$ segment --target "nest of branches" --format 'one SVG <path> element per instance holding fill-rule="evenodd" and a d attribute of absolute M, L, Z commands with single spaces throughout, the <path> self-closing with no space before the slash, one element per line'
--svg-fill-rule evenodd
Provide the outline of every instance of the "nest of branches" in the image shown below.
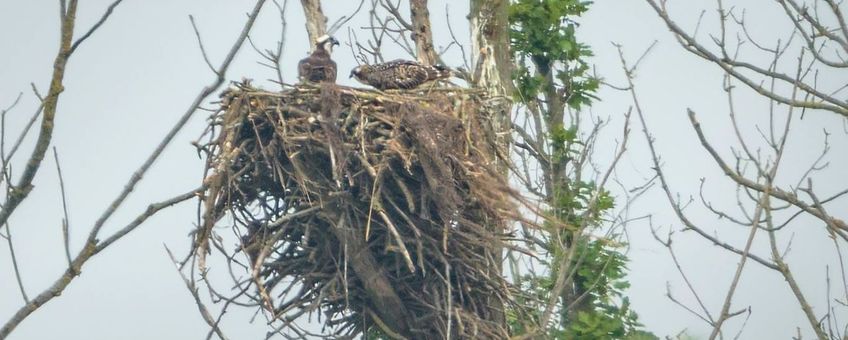
<path fill-rule="evenodd" d="M 214 225 L 233 226 L 242 240 L 238 250 L 246 255 L 256 302 L 285 325 L 317 312 L 336 337 L 352 337 L 374 329 L 390 338 L 434 339 L 455 338 L 506 338 L 508 334 L 503 322 L 513 288 L 500 275 L 501 249 L 506 246 L 502 223 L 515 215 L 511 191 L 493 163 L 502 162 L 488 114 L 490 101 L 480 91 L 458 88 L 434 88 L 417 91 L 383 92 L 327 84 L 320 86 L 300 86 L 281 92 L 258 91 L 245 83 L 224 93 L 220 110 L 212 117 L 209 142 L 199 147 L 208 155 L 204 219 L 198 231 L 197 245 L 200 256 L 206 253 Z"/>

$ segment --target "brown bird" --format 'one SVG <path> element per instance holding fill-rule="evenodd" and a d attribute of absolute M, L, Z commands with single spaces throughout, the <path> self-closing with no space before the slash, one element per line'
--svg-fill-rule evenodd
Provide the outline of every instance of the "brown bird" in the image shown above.
<path fill-rule="evenodd" d="M 402 60 L 399 59 L 384 63 L 371 65 L 361 65 L 353 69 L 350 74 L 350 77 L 354 77 L 360 82 L 374 87 L 381 90 L 390 89 L 413 89 L 425 83 L 436 80 L 450 77 L 451 74 L 449 69 L 440 65 L 424 65 L 414 61 Z"/>
<path fill-rule="evenodd" d="M 316 46 L 313 52 L 307 57 L 301 60 L 298 64 L 298 77 L 301 82 L 310 82 L 314 83 L 325 82 L 335 82 L 337 75 L 337 65 L 330 57 L 330 53 L 333 45 L 339 45 L 339 43 L 335 38 L 325 35 L 318 38 L 316 42 Z"/>

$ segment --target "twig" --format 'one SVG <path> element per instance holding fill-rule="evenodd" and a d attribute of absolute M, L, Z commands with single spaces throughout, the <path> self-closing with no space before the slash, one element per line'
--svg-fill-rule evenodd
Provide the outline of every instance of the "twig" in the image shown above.
<path fill-rule="evenodd" d="M 9 218 L 16 209 L 26 198 L 32 189 L 32 182 L 39 169 L 51 141 L 59 96 L 64 89 L 62 82 L 64 78 L 65 67 L 71 54 L 71 43 L 73 34 L 78 0 L 70 0 L 67 9 L 62 14 L 60 36 L 60 47 L 54 61 L 53 73 L 49 91 L 43 103 L 42 125 L 35 146 L 16 185 L 10 187 L 7 199 L 0 210 L 0 228 L 5 225 Z"/>
<path fill-rule="evenodd" d="M 9 248 L 11 260 L 16 278 L 16 280 L 25 304 L 28 304 L 30 301 L 26 293 L 16 256 L 16 253 L 13 246 L 12 234 L 11 233 L 11 229 L 7 224 L 6 229 L 7 235 L 3 236 L 1 233 L 0 235 L 7 240 L 7 243 Z"/>
<path fill-rule="evenodd" d="M 60 191 L 62 200 L 63 213 L 64 217 L 62 221 L 62 231 L 64 248 L 66 257 L 69 267 L 70 267 L 72 261 L 71 258 L 69 244 L 69 226 L 70 222 L 69 217 L 63 177 L 56 147 L 54 147 L 53 150 L 55 163 L 58 175 L 60 187 Z"/>
<path fill-rule="evenodd" d="M 190 192 L 156 204 L 151 204 L 146 211 L 141 214 L 132 222 L 99 244 L 94 241 L 86 242 L 83 248 L 72 261 L 70 266 L 53 284 L 23 306 L 0 328 L 0 339 L 3 339 L 11 333 L 18 325 L 36 310 L 54 298 L 60 296 L 67 286 L 80 274 L 82 266 L 92 257 L 134 229 L 147 219 L 163 209 L 166 208 L 195 196 L 198 190 L 193 190 Z M 94 231 L 93 229 L 88 239 L 93 239 L 97 235 L 93 235 Z"/>
<path fill-rule="evenodd" d="M 196 37 L 198 44 L 200 50 L 203 58 L 206 64 L 209 68 L 214 74 L 218 75 L 218 71 L 212 64 L 205 49 L 204 45 L 195 21 L 193 15 L 189 15 L 190 22 Z"/>
<path fill-rule="evenodd" d="M 218 335 L 219 339 L 223 340 L 227 340 L 227 338 L 223 333 L 219 325 L 219 320 L 214 319 L 209 312 L 207 308 L 203 303 L 198 293 L 198 289 L 183 273 L 180 268 L 179 261 L 177 261 L 170 249 L 164 243 L 163 245 L 177 272 L 180 276 L 192 296 L 199 311 L 205 322 L 211 327 L 211 331 Z"/>
<path fill-rule="evenodd" d="M 98 219 L 95 223 L 92 235 L 96 235 L 108 219 L 122 204 L 145 174 L 177 134 L 186 124 L 203 101 L 209 96 L 217 91 L 220 86 L 224 83 L 226 72 L 231 64 L 253 26 L 254 22 L 266 0 L 257 0 L 257 1 L 245 24 L 240 34 L 232 46 L 230 50 L 215 73 L 216 77 L 212 83 L 204 87 L 189 107 L 145 161 L 140 168 L 136 170 L 130 179 L 125 185 L 123 190 Z M 95 241 L 93 237 L 90 237 L 89 242 Z"/>
<path fill-rule="evenodd" d="M 107 9 L 98 21 L 85 33 L 73 43 L 68 52 L 69 55 L 74 52 L 79 45 L 87 39 L 104 24 L 111 15 L 116 7 L 124 0 L 117 0 L 109 5 Z"/>

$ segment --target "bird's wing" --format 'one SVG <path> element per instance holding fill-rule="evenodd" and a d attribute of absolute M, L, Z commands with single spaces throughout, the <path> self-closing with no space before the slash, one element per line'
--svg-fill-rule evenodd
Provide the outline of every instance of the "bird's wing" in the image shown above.
<path fill-rule="evenodd" d="M 299 61 L 298 66 L 298 79 L 303 80 L 308 77 L 311 72 L 312 67 L 310 59 L 311 56 L 310 56 Z"/>
<path fill-rule="evenodd" d="M 428 74 L 426 66 L 423 66 L 417 63 L 411 62 L 405 62 L 407 63 L 398 64 L 392 68 L 392 72 L 390 72 L 390 82 L 394 84 L 392 87 L 404 89 L 412 89 L 420 85 L 428 80 Z"/>
<path fill-rule="evenodd" d="M 337 76 L 337 66 L 336 62 L 331 59 L 327 59 L 323 69 L 325 82 L 326 81 L 327 81 L 335 83 Z"/>

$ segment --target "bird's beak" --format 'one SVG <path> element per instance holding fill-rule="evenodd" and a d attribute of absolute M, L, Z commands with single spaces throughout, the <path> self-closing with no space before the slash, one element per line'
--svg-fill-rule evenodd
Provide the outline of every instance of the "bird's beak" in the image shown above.
<path fill-rule="evenodd" d="M 332 45 L 338 46 L 340 45 L 339 41 L 334 38 L 333 37 L 331 41 Z"/>
<path fill-rule="evenodd" d="M 353 77 L 355 72 L 354 71 L 350 71 L 352 72 L 350 73 L 349 78 L 352 78 Z"/>

